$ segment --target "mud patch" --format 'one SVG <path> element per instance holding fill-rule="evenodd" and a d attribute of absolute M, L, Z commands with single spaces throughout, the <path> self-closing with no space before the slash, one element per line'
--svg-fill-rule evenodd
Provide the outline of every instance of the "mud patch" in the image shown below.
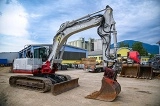
<path fill-rule="evenodd" d="M 1 75 L 0 73 L 0 76 L 4 76 L 5 75 Z"/>
<path fill-rule="evenodd" d="M 7 83 L 4 81 L 0 81 L 0 83 Z"/>
<path fill-rule="evenodd" d="M 130 87 L 125 87 L 131 89 L 138 90 L 138 88 Z"/>
<path fill-rule="evenodd" d="M 136 91 L 138 92 L 150 94 L 153 94 L 148 91 Z"/>

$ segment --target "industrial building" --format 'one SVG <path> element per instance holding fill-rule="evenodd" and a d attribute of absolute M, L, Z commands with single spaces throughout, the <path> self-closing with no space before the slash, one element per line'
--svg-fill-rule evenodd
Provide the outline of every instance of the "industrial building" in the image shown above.
<path fill-rule="evenodd" d="M 23 49 L 18 52 L 4 52 L 0 53 L 0 64 L 3 64 L 12 63 L 14 59 L 19 58 L 42 58 L 42 61 L 45 62 L 47 60 L 52 48 L 52 44 L 34 44 L 30 45 L 26 45 L 24 49 Z M 63 59 L 62 64 L 66 64 L 73 63 L 77 61 L 81 60 L 81 58 L 86 58 L 88 55 L 88 51 L 85 49 L 84 49 L 77 47 L 69 45 L 66 45 L 64 49 L 64 52 L 62 58 Z M 60 53 L 62 50 L 61 48 Z"/>
<path fill-rule="evenodd" d="M 51 53 L 52 45 L 53 44 L 35 44 L 31 45 L 27 45 L 23 50 L 19 51 L 19 58 L 26 58 L 26 57 L 30 58 L 34 57 L 35 58 L 42 58 L 42 61 L 45 62 L 48 58 L 49 54 Z M 69 45 L 66 45 L 64 49 L 64 52 L 62 58 L 63 59 L 62 64 L 74 63 L 75 61 L 80 60 L 82 59 L 80 58 L 86 58 L 88 55 L 88 53 L 86 49 L 84 49 L 77 47 Z M 61 52 L 63 47 L 65 46 L 63 46 L 60 51 Z"/>
<path fill-rule="evenodd" d="M 95 51 L 89 51 L 88 54 L 88 58 L 95 58 L 97 63 L 101 63 L 103 59 L 102 56 L 102 50 L 99 50 Z M 114 49 L 111 49 L 110 52 L 110 54 L 113 54 L 114 53 Z"/>
<path fill-rule="evenodd" d="M 100 39 L 94 39 L 94 51 L 97 51 L 102 50 L 102 40 Z"/>
<path fill-rule="evenodd" d="M 149 56 L 141 56 L 141 61 L 140 59 L 141 63 L 142 64 L 146 64 L 149 60 L 150 59 Z"/>
<path fill-rule="evenodd" d="M 120 54 L 120 58 L 119 56 L 118 59 L 123 58 L 121 57 L 126 58 L 127 58 L 128 53 L 127 55 L 127 53 L 133 49 L 126 47 L 122 47 L 117 50 L 117 54 Z"/>
<path fill-rule="evenodd" d="M 66 43 L 69 45 L 74 46 L 85 49 L 89 51 L 94 51 L 94 39 L 90 38 L 89 39 L 88 41 L 85 41 L 85 39 L 81 37 L 82 38 L 80 38 L 77 40 Z"/>
<path fill-rule="evenodd" d="M 100 63 L 102 60 L 102 50 L 98 50 L 100 51 L 90 51 L 88 54 L 88 58 L 95 58 L 97 63 Z"/>
<path fill-rule="evenodd" d="M 1 52 L 0 55 L 0 66 L 11 66 L 13 62 L 14 59 L 19 57 L 19 53 L 17 52 Z"/>
<path fill-rule="evenodd" d="M 102 50 L 97 50 L 99 51 L 89 51 L 88 53 L 88 57 L 91 58 L 96 58 L 96 62 L 99 63 L 102 61 Z M 122 47 L 117 49 L 117 54 L 121 55 L 120 56 L 119 58 L 118 56 L 118 59 L 125 58 L 123 59 L 127 58 L 127 56 L 128 52 L 132 50 L 131 48 L 126 47 Z M 141 61 L 144 61 L 142 62 L 146 61 L 145 62 L 148 61 L 149 58 L 147 58 L 143 56 L 141 57 Z M 110 54 L 114 54 L 114 49 L 111 49 L 110 52 Z"/>
<path fill-rule="evenodd" d="M 87 49 L 89 51 L 98 51 L 102 50 L 102 40 L 101 39 L 97 39 L 89 38 L 87 42 L 84 38 L 80 38 L 77 40 L 66 43 L 69 45 L 75 46 L 80 48 Z"/>

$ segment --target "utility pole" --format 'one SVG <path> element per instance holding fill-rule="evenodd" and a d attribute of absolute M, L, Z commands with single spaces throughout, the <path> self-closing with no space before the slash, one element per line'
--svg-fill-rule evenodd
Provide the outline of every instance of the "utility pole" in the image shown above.
<path fill-rule="evenodd" d="M 159 46 L 159 55 L 160 53 L 160 41 L 159 41 L 155 44 L 158 44 Z"/>

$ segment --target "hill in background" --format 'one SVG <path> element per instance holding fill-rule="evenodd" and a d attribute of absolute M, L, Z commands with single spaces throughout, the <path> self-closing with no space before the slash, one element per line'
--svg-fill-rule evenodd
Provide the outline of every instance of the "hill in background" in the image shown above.
<path fill-rule="evenodd" d="M 141 42 L 143 46 L 147 51 L 149 53 L 154 54 L 158 54 L 159 53 L 159 49 L 158 45 L 152 45 L 145 43 Z M 124 42 L 125 44 L 129 44 L 130 49 L 135 42 L 139 42 L 141 41 L 127 40 L 123 40 L 125 41 L 118 42 L 118 47 L 119 45 L 119 43 Z M 112 43 L 111 48 L 113 48 L 114 47 Z"/>

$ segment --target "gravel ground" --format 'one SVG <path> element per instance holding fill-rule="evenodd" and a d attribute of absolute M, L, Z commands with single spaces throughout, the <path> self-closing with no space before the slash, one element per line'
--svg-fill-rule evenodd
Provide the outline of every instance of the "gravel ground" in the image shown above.
<path fill-rule="evenodd" d="M 160 79 L 156 78 L 151 79 L 153 80 L 142 79 L 130 78 L 118 77 L 117 79 L 121 86 L 121 92 L 113 102 L 107 102 L 96 100 L 90 99 L 86 99 L 85 96 L 91 93 L 100 89 L 101 85 L 101 81 L 103 74 L 104 73 L 92 73 L 86 72 L 81 69 L 71 69 L 64 71 L 58 71 L 57 73 L 63 74 L 67 74 L 75 78 L 79 77 L 79 84 L 80 86 L 76 88 L 56 96 L 52 95 L 51 91 L 46 93 L 41 93 L 34 91 L 15 88 L 10 86 L 8 82 L 10 76 L 15 75 L 19 75 L 15 73 L 9 73 L 10 68 L 9 67 L 5 67 L 1 68 L 0 66 L 0 106 L 160 106 Z"/>

